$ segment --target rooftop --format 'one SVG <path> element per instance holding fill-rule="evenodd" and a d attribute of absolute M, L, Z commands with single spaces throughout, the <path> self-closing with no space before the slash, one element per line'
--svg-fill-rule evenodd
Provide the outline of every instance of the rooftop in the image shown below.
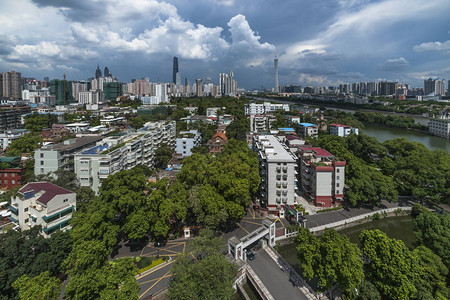
<path fill-rule="evenodd" d="M 295 162 L 295 160 L 291 154 L 287 151 L 275 136 L 271 135 L 268 135 L 264 136 L 267 142 L 262 144 L 264 144 L 264 146 L 261 150 L 265 155 L 268 161 L 275 162 Z"/>
<path fill-rule="evenodd" d="M 326 150 L 318 147 L 304 147 L 299 150 L 303 152 L 310 151 L 314 152 L 316 156 L 327 157 L 334 157 L 333 155 Z"/>
<path fill-rule="evenodd" d="M 88 144 L 102 140 L 103 136 L 82 136 L 84 137 L 79 137 L 74 139 L 68 140 L 65 141 L 65 142 L 52 145 L 48 145 L 40 149 L 45 149 L 62 150 L 60 151 L 68 150 L 72 150 L 83 146 Z"/>
<path fill-rule="evenodd" d="M 317 126 L 318 126 L 318 125 L 310 123 L 299 123 L 299 125 L 306 127 Z"/>
<path fill-rule="evenodd" d="M 351 126 L 339 124 L 330 124 L 330 126 L 341 127 L 351 127 Z"/>
<path fill-rule="evenodd" d="M 36 200 L 45 205 L 56 196 L 58 195 L 69 194 L 73 194 L 74 192 L 68 190 L 48 182 L 33 182 L 27 184 L 18 191 L 22 194 L 23 194 L 29 191 L 34 191 L 34 194 L 36 194 L 42 191 L 43 191 L 42 195 L 37 199 Z"/>

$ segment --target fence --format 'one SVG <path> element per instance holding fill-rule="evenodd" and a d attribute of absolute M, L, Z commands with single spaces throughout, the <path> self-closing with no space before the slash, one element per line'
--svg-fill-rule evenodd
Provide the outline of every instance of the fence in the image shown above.
<path fill-rule="evenodd" d="M 331 223 L 310 228 L 309 229 L 311 233 L 319 232 L 324 230 L 327 228 L 334 228 L 347 225 L 348 224 L 371 217 L 376 214 L 383 214 L 392 213 L 399 210 L 406 211 L 411 211 L 413 207 L 396 207 L 392 208 L 384 209 L 377 211 L 368 213 L 345 219 L 343 220 Z M 284 235 L 280 235 L 275 238 L 275 241 L 277 241 L 293 237 L 296 237 L 297 231 L 288 232 L 288 230 L 284 227 Z"/>

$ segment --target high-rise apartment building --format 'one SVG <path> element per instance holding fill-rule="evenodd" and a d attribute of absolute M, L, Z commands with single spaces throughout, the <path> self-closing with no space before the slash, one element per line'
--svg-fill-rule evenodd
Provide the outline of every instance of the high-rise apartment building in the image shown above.
<path fill-rule="evenodd" d="M 234 75 L 233 71 L 230 71 L 229 74 L 224 73 L 220 73 L 219 76 L 219 94 L 222 96 L 235 96 L 237 92 L 237 83 L 234 79 Z"/>
<path fill-rule="evenodd" d="M 173 80 L 172 82 L 176 84 L 177 84 L 177 73 L 179 72 L 178 65 L 178 59 L 177 57 L 173 57 Z"/>
<path fill-rule="evenodd" d="M 99 66 L 98 64 L 95 74 L 95 78 L 97 79 L 101 77 L 102 75 L 102 73 L 99 67 Z"/>
<path fill-rule="evenodd" d="M 424 95 L 426 96 L 431 95 L 435 96 L 440 95 L 445 95 L 445 81 L 443 80 L 429 78 L 429 79 L 424 80 Z"/>
<path fill-rule="evenodd" d="M 2 92 L 0 94 L 3 96 L 1 97 L 17 100 L 21 98 L 21 72 L 10 71 L 8 72 L 3 72 L 1 78 L 2 76 L 2 89 L 1 87 Z"/>
<path fill-rule="evenodd" d="M 203 96 L 203 90 L 202 79 L 197 79 L 195 80 L 196 82 L 196 96 L 199 97 Z"/>
<path fill-rule="evenodd" d="M 278 74 L 278 58 L 276 55 L 274 61 L 275 83 L 275 87 L 274 92 L 277 93 L 279 92 Z"/>

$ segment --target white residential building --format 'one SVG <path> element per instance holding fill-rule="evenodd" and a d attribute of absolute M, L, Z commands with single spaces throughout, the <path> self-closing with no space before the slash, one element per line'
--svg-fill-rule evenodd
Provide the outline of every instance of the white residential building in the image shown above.
<path fill-rule="evenodd" d="M 305 137 L 309 136 L 316 137 L 318 136 L 318 125 L 309 123 L 299 123 L 299 131 L 302 136 Z"/>
<path fill-rule="evenodd" d="M 18 224 L 21 230 L 28 230 L 35 226 L 42 226 L 41 234 L 47 238 L 53 233 L 58 230 L 68 230 L 72 227 L 69 223 L 72 217 L 72 213 L 76 210 L 76 195 L 75 193 L 48 182 L 32 182 L 27 184 L 18 191 L 18 195 L 11 198 L 11 204 L 9 207 L 11 211 L 10 219 L 14 222 Z"/>
<path fill-rule="evenodd" d="M 103 139 L 103 137 L 98 135 L 96 136 L 85 136 L 72 139 L 56 144 L 49 144 L 37 149 L 34 154 L 35 164 L 34 171 L 35 175 L 45 175 L 50 172 L 54 172 L 60 169 L 74 170 L 74 154 L 96 145 L 97 142 Z"/>
<path fill-rule="evenodd" d="M 330 131 L 330 135 L 336 135 L 342 137 L 346 137 L 350 135 L 352 133 L 358 136 L 359 132 L 358 128 L 354 128 L 346 125 L 336 124 L 330 124 L 329 127 Z"/>
<path fill-rule="evenodd" d="M 245 104 L 245 114 L 248 115 L 252 115 L 269 113 L 273 113 L 273 112 L 278 110 L 289 111 L 290 109 L 289 105 L 287 104 L 275 104 L 268 102 L 264 102 L 263 104 L 259 104 L 255 103 L 251 102 L 253 103 Z"/>
<path fill-rule="evenodd" d="M 192 155 L 192 148 L 197 146 L 200 145 L 202 137 L 198 130 L 191 130 L 189 131 L 181 131 L 176 139 L 175 153 L 180 154 L 184 157 L 186 157 Z"/>
<path fill-rule="evenodd" d="M 115 173 L 126 169 L 130 169 L 140 164 L 148 166 L 150 168 L 154 168 L 154 152 L 163 144 L 173 147 L 175 142 L 176 122 L 172 121 L 169 122 L 161 121 L 159 122 L 149 122 L 142 128 L 135 133 L 129 134 L 125 136 L 116 136 L 108 137 L 98 142 L 96 146 L 90 148 L 76 154 L 74 158 L 75 167 L 74 169 L 81 186 L 91 187 L 97 193 L 98 193 L 102 180 Z"/>
<path fill-rule="evenodd" d="M 433 134 L 434 135 L 443 137 L 448 138 L 450 138 L 450 115 L 444 116 L 445 115 L 434 118 L 430 118 L 429 121 L 429 132 Z"/>
<path fill-rule="evenodd" d="M 258 154 L 258 158 L 260 165 L 261 184 L 260 187 L 260 196 L 261 206 L 266 207 L 272 212 L 276 214 L 280 213 L 282 217 L 284 210 L 284 205 L 294 206 L 295 202 L 296 176 L 297 159 L 296 155 L 290 152 L 288 147 L 282 143 L 278 138 L 272 135 L 261 135 L 255 137 L 254 145 L 254 149 Z"/>
<path fill-rule="evenodd" d="M 2 150 L 4 150 L 15 140 L 25 134 L 28 133 L 28 130 L 24 129 L 10 129 L 12 130 L 7 130 L 3 132 L 5 133 L 0 134 L 0 146 Z"/>

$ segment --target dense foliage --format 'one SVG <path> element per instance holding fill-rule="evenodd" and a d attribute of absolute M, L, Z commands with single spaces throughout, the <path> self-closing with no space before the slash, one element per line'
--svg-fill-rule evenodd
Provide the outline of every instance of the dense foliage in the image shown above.
<path fill-rule="evenodd" d="M 24 153 L 34 153 L 35 149 L 39 148 L 43 141 L 42 136 L 39 134 L 30 132 L 12 141 L 10 145 L 8 146 L 6 155 L 11 156 L 20 156 Z"/>
<path fill-rule="evenodd" d="M 19 290 L 27 293 L 31 291 L 25 292 L 29 277 L 35 277 L 44 272 L 49 272 L 37 278 L 32 278 L 30 284 L 35 284 L 41 280 L 47 280 L 49 276 L 54 277 L 62 273 L 61 265 L 64 260 L 72 249 L 72 240 L 69 234 L 65 232 L 56 232 L 48 240 L 40 235 L 41 227 L 33 227 L 32 229 L 21 232 L 17 232 L 12 230 L 5 234 L 0 235 L 0 299 L 18 299 L 17 292 L 13 289 L 12 285 L 20 276 L 27 275 L 16 285 L 24 287 Z"/>
<path fill-rule="evenodd" d="M 345 194 L 352 205 L 367 203 L 378 205 L 383 198 L 389 201 L 397 201 L 397 195 L 414 196 L 421 200 L 430 200 L 438 202 L 450 203 L 450 155 L 440 150 L 430 151 L 423 144 L 408 141 L 404 138 L 389 140 L 383 143 L 378 142 L 375 138 L 361 134 L 357 135 L 351 135 L 346 138 L 326 135 L 322 135 L 313 143 L 327 150 L 335 156 L 346 160 L 346 183 L 350 190 Z"/>
<path fill-rule="evenodd" d="M 169 288 L 169 299 L 184 300 L 223 299 L 231 299 L 234 293 L 233 285 L 237 270 L 236 265 L 226 259 L 221 250 L 222 239 L 214 236 L 212 231 L 204 230 L 200 236 L 196 238 L 190 243 L 188 251 L 178 256 L 176 261 L 172 269 L 172 279 Z"/>
<path fill-rule="evenodd" d="M 311 234 L 307 228 L 300 228 L 296 240 L 298 254 L 298 258 L 300 262 L 300 269 L 305 278 L 309 280 L 314 277 L 317 278 L 320 289 L 329 289 L 337 283 L 346 298 L 350 297 L 354 294 L 355 288 L 359 287 L 360 283 L 364 276 L 363 269 L 363 263 L 360 256 L 360 251 L 357 245 L 350 242 L 349 238 L 336 232 L 334 229 L 326 229 L 324 233 L 317 237 Z"/>
<path fill-rule="evenodd" d="M 414 218 L 414 231 L 419 245 L 423 245 L 427 247 L 440 257 L 450 270 L 450 214 L 440 215 L 422 209 L 419 215 Z"/>
<path fill-rule="evenodd" d="M 31 278 L 27 275 L 23 275 L 12 284 L 12 287 L 17 290 L 18 290 L 19 296 L 21 300 L 33 300 L 38 299 L 55 300 L 59 298 L 61 290 L 61 282 L 58 278 L 50 276 L 50 272 L 46 271 L 39 275 Z"/>
<path fill-rule="evenodd" d="M 57 118 L 55 115 L 51 114 L 44 114 L 32 113 L 34 114 L 30 114 L 25 117 L 25 129 L 30 130 L 28 131 L 34 132 L 41 133 L 43 128 L 51 128 L 53 124 L 57 123 Z"/>

